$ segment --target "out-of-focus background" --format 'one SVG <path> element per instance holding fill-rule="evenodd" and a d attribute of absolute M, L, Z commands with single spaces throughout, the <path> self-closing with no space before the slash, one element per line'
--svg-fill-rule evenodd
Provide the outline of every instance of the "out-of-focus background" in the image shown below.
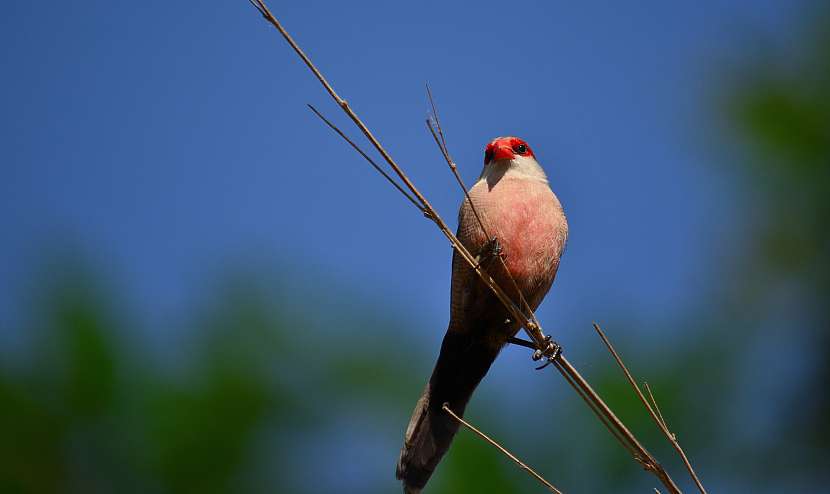
<path fill-rule="evenodd" d="M 447 322 L 450 249 L 439 233 L 308 111 L 304 103 L 313 103 L 357 136 L 304 66 L 247 2 L 13 2 L 3 7 L 0 30 L 0 493 L 97 492 L 398 492 L 394 469 L 406 422 L 432 366 Z M 478 176 L 485 142 L 497 135 L 518 134 L 532 143 L 569 215 L 572 236 L 557 281 L 538 315 L 575 363 L 690 492 L 681 464 L 654 428 L 590 328 L 600 321 L 638 377 L 650 383 L 665 415 L 712 492 L 819 492 L 830 480 L 830 304 L 830 12 L 813 2 L 648 2 L 623 6 L 519 1 L 510 2 L 273 2 L 272 9 L 452 224 L 461 197 L 423 124 L 428 110 L 423 83 L 432 86 L 452 151 L 468 184 Z M 656 482 L 632 462 L 554 371 L 535 372 L 525 349 L 506 348 L 468 407 L 467 415 L 566 492 L 649 492 Z M 463 430 L 430 485 L 430 492 L 540 492 L 539 486 L 490 448 Z"/>

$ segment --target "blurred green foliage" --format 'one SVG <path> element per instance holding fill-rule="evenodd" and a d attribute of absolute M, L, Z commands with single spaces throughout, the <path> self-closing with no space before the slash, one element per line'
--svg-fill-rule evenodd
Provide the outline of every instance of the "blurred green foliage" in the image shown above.
<path fill-rule="evenodd" d="M 769 56 L 744 69 L 731 93 L 730 120 L 734 122 L 747 154 L 742 176 L 751 192 L 752 227 L 735 287 L 735 301 L 746 311 L 756 312 L 760 318 L 776 318 L 776 311 L 786 311 L 790 317 L 786 328 L 751 334 L 745 336 L 802 339 L 809 354 L 794 357 L 808 368 L 800 380 L 790 385 L 795 391 L 788 414 L 777 429 L 778 435 L 763 454 L 765 463 L 786 465 L 790 476 L 812 477 L 817 474 L 826 481 L 830 471 L 830 459 L 828 455 L 830 403 L 827 387 L 830 382 L 830 217 L 830 31 L 830 12 L 825 5 L 811 20 L 796 49 L 784 50 L 776 56 Z"/>

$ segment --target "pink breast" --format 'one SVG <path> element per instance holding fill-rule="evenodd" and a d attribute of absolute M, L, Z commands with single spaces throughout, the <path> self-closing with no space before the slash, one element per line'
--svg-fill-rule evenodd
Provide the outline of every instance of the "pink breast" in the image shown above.
<path fill-rule="evenodd" d="M 536 285 L 539 280 L 554 274 L 563 247 L 567 226 L 559 203 L 546 183 L 538 181 L 504 178 L 490 190 L 485 184 L 480 183 L 471 190 L 471 196 L 481 215 L 489 234 L 498 236 L 506 258 L 507 266 L 513 276 L 520 285 Z"/>

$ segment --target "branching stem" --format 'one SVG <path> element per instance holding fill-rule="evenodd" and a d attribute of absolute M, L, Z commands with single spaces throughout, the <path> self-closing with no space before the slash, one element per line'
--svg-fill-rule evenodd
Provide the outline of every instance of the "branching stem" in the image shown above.
<path fill-rule="evenodd" d="M 682 460 L 689 474 L 702 494 L 708 494 L 684 451 L 680 445 L 675 434 L 671 432 L 661 413 L 648 384 L 643 383 L 649 395 L 651 402 L 647 399 L 638 385 L 619 354 L 598 324 L 594 322 L 593 327 L 625 375 L 626 378 L 647 410 L 649 415 L 667 439 L 672 445 Z"/>
<path fill-rule="evenodd" d="M 398 185 L 386 172 L 382 174 L 428 218 L 432 220 L 462 258 L 476 273 L 482 281 L 508 310 L 514 320 L 520 322 L 535 347 L 534 357 L 541 358 L 554 365 L 614 436 L 645 469 L 655 475 L 671 494 L 677 494 L 681 492 L 669 475 L 656 459 L 643 447 L 629 429 L 625 426 L 561 352 L 561 347 L 544 334 L 541 325 L 519 289 L 514 287 L 520 299 L 520 306 L 516 305 L 507 294 L 483 268 L 476 259 L 458 239 L 425 197 L 417 188 L 345 100 L 339 96 L 331 85 L 271 12 L 263 0 L 248 0 L 270 24 L 276 28 L 342 110 L 365 136 L 404 185 Z M 463 184 L 447 151 L 445 138 L 439 125 L 437 135 L 433 135 L 463 189 Z M 378 166 L 334 125 L 313 108 L 311 109 L 374 166 L 380 171 Z M 704 491 L 678 444 L 674 441 L 675 448 L 680 452 L 700 489 Z M 437 124 L 437 114 L 430 93 L 430 98 Z M 503 452 L 512 457 L 509 452 L 498 446 Z M 660 421 L 665 432 L 669 429 Z M 506 270 L 503 259 L 500 255 L 502 266 Z"/>
<path fill-rule="evenodd" d="M 459 416 L 449 408 L 448 404 L 444 402 L 442 409 L 461 424 L 496 448 L 513 461 L 520 468 L 535 478 L 547 488 L 551 492 L 558 494 L 563 493 L 534 470 L 523 462 L 500 444 Z"/>

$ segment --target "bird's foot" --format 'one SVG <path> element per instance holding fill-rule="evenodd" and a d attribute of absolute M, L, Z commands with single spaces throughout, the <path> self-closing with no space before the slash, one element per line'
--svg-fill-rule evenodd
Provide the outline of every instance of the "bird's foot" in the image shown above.
<path fill-rule="evenodd" d="M 480 267 L 485 262 L 498 257 L 505 258 L 502 247 L 497 237 L 494 236 L 483 245 L 477 254 L 476 259 L 476 268 Z"/>
<path fill-rule="evenodd" d="M 545 336 L 545 337 L 545 346 L 544 350 L 537 349 L 532 356 L 533 361 L 537 361 L 542 359 L 546 359 L 545 363 L 535 369 L 540 370 L 548 366 L 560 357 L 562 353 L 562 346 L 552 340 L 550 335 Z"/>

